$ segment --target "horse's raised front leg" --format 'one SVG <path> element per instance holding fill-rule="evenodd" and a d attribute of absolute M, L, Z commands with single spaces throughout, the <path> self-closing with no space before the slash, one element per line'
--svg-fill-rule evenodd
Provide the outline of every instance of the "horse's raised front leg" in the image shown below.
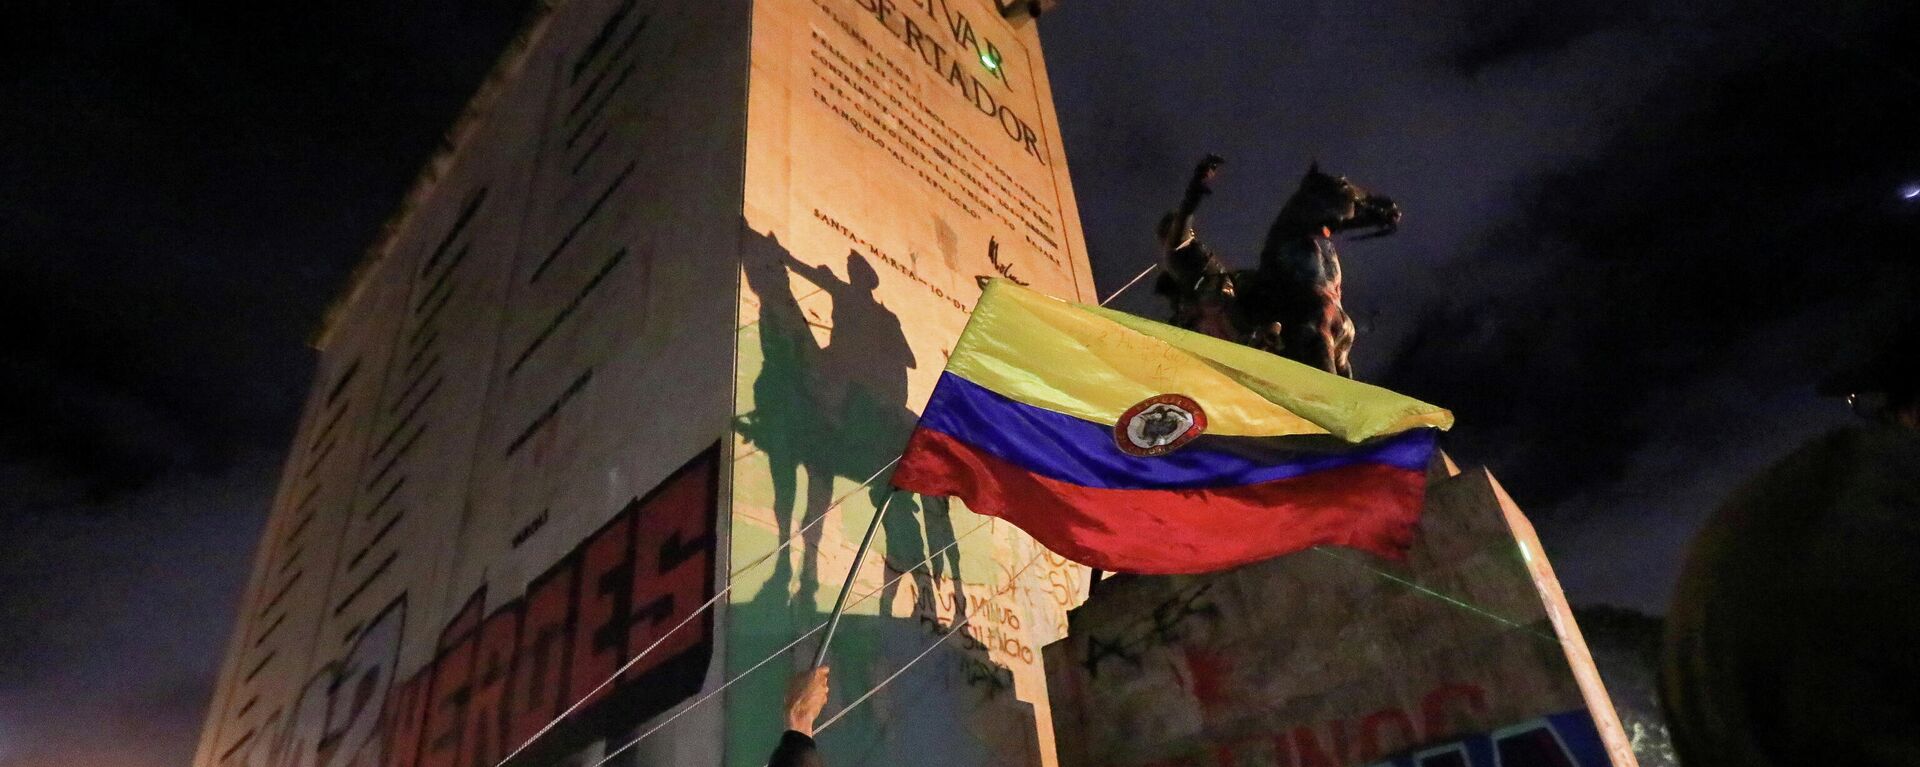
<path fill-rule="evenodd" d="M 1332 305 L 1331 313 L 1336 316 L 1330 317 L 1327 327 L 1329 332 L 1328 345 L 1332 364 L 1329 370 L 1345 377 L 1354 378 L 1350 361 L 1350 353 L 1356 339 L 1356 327 L 1351 318 L 1338 303 Z"/>
<path fill-rule="evenodd" d="M 1332 338 L 1325 321 L 1309 322 L 1286 322 L 1282 328 L 1283 347 L 1280 352 L 1282 356 L 1331 373 L 1339 373 L 1335 364 Z"/>

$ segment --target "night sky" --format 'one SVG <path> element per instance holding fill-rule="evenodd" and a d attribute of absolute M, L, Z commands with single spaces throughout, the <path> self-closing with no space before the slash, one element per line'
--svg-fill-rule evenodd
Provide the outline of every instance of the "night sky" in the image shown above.
<path fill-rule="evenodd" d="M 1068 0 L 1041 25 L 1096 277 L 1112 291 L 1156 256 L 1150 230 L 1201 153 L 1230 158 L 1200 219 L 1201 233 L 1232 260 L 1250 266 L 1267 224 L 1310 160 L 1400 201 L 1408 217 L 1398 237 L 1344 244 L 1348 307 L 1360 323 L 1359 376 L 1455 409 L 1460 421 L 1448 447 L 1462 462 L 1488 464 L 1535 519 L 1571 600 L 1661 611 L 1687 538 L 1720 496 L 1798 441 L 1847 420 L 1840 404 L 1812 396 L 1813 382 L 1920 296 L 1920 202 L 1902 196 L 1920 177 L 1920 7 L 1910 2 L 1671 3 L 1652 0 L 1212 0 L 1196 4 Z M 405 3 L 251 4 L 246 11 L 187 3 L 29 3 L 0 48 L 0 562 L 0 765 L 185 765 L 191 753 L 237 600 L 314 359 L 304 339 L 526 10 L 510 0 Z M 1117 304 L 1150 315 L 1161 311 L 1143 285 Z"/>

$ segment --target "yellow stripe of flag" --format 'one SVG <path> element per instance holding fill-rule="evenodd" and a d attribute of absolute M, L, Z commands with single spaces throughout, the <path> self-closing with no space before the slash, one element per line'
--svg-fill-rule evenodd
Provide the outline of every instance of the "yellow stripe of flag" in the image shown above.
<path fill-rule="evenodd" d="M 1111 310 L 1060 301 L 997 278 L 988 285 L 948 362 L 947 371 L 1016 401 L 1099 423 L 1114 423 L 1126 409 L 1149 397 L 1173 392 L 1193 398 L 1206 411 L 1209 434 L 1245 436 L 1331 434 L 1353 443 L 1418 427 L 1449 428 L 1454 420 L 1450 411 L 1374 386 L 1347 379 L 1251 348 Z"/>

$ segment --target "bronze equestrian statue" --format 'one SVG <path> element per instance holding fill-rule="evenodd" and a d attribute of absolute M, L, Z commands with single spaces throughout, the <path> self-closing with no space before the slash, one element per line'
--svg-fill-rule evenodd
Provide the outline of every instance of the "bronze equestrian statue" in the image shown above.
<path fill-rule="evenodd" d="M 1197 166 L 1188 184 L 1179 207 L 1162 218 L 1157 233 L 1163 256 L 1163 270 L 1155 285 L 1155 292 L 1170 300 L 1172 311 L 1171 324 L 1217 337 L 1237 340 L 1239 322 L 1232 316 L 1235 293 L 1235 277 L 1213 251 L 1199 239 L 1193 225 L 1195 215 L 1203 199 L 1211 193 L 1211 182 L 1225 160 L 1217 155 L 1208 155 Z"/>
<path fill-rule="evenodd" d="M 1209 154 L 1195 169 L 1179 207 L 1162 219 L 1159 230 L 1165 269 L 1155 288 L 1172 303 L 1172 325 L 1264 349 L 1335 374 L 1352 377 L 1349 355 L 1355 336 L 1354 324 L 1341 305 L 1341 265 L 1331 236 L 1336 232 L 1366 230 L 1357 240 L 1394 233 L 1402 214 L 1392 199 L 1369 193 L 1343 177 L 1326 174 L 1313 163 L 1270 227 L 1256 270 L 1230 270 L 1195 234 L 1193 218 L 1224 161 Z"/>

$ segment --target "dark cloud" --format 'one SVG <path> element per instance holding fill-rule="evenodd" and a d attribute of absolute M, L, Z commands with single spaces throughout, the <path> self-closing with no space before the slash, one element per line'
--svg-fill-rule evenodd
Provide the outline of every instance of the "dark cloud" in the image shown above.
<path fill-rule="evenodd" d="M 1746 427 L 1781 416 L 1763 393 L 1791 393 L 1813 407 L 1812 383 L 1835 364 L 1834 354 L 1913 300 L 1920 270 L 1913 259 L 1920 209 L 1899 198 L 1898 189 L 1920 173 L 1920 150 L 1898 116 L 1920 109 L 1920 87 L 1891 58 L 1917 28 L 1912 7 L 1892 3 L 1853 9 L 1844 27 L 1803 30 L 1790 10 L 1747 19 L 1752 30 L 1720 30 L 1734 41 L 1757 29 L 1771 33 L 1771 41 L 1752 50 L 1699 49 L 1713 57 L 1684 63 L 1620 120 L 1616 134 L 1591 156 L 1525 180 L 1518 214 L 1494 224 L 1448 268 L 1463 277 L 1426 303 L 1382 378 L 1451 405 L 1462 417 L 1461 448 L 1493 461 L 1528 500 L 1549 505 L 1622 479 L 1652 442 L 1688 442 L 1702 449 L 1737 447 Z"/>
<path fill-rule="evenodd" d="M 1569 48 L 1610 32 L 1637 34 L 1666 29 L 1699 29 L 1720 15 L 1732 12 L 1730 7 L 1713 8 L 1714 3 L 1663 3 L 1656 0 L 1617 0 L 1613 2 L 1554 2 L 1550 0 L 1494 0 L 1490 2 L 1465 4 L 1459 11 L 1469 22 L 1459 44 L 1449 51 L 1444 60 L 1465 75 L 1478 75 L 1496 68 L 1539 65 L 1567 53 Z"/>
<path fill-rule="evenodd" d="M 0 606 L 0 763 L 21 767 L 64 764 L 107 764 L 139 767 L 187 764 L 220 662 L 220 653 L 277 473 L 275 454 L 250 450 L 217 476 L 174 478 L 102 504 L 65 503 L 30 509 L 9 508 L 0 528 L 6 530 L 7 556 L 0 558 L 0 583 L 7 587 Z M 32 479 L 17 468 L 0 471 L 7 488 L 30 486 Z"/>
<path fill-rule="evenodd" d="M 1113 4 L 1070 5 L 1045 24 L 1058 101 L 1096 272 L 1111 291 L 1152 257 L 1148 226 L 1172 202 L 1191 159 L 1212 150 L 1231 161 L 1201 217 L 1202 233 L 1240 264 L 1250 264 L 1260 234 L 1310 156 L 1401 201 L 1409 216 L 1398 238 L 1346 245 L 1349 307 L 1363 325 L 1356 360 L 1364 376 L 1454 408 L 1461 418 L 1449 448 L 1466 460 L 1491 465 L 1535 518 L 1575 601 L 1613 600 L 1660 611 L 1691 531 L 1731 487 L 1803 438 L 1847 420 L 1842 408 L 1811 393 L 1839 351 L 1862 345 L 1915 295 L 1915 211 L 1896 192 L 1920 177 L 1920 152 L 1899 116 L 1920 107 L 1912 45 L 1916 11 L 1901 2 L 1576 2 L 1461 0 L 1439 3 L 1205 5 L 1170 25 Z M 1161 309 L 1139 289 L 1118 303 L 1142 314 Z"/>
<path fill-rule="evenodd" d="M 15 50 L 0 86 L 5 185 L 0 187 L 0 303 L 6 315 L 0 326 L 0 420 L 10 425 L 0 440 L 0 460 L 31 463 L 102 498 L 141 487 L 171 471 L 218 469 L 242 447 L 277 444 L 286 435 L 307 374 L 307 356 L 294 341 L 302 337 L 520 18 L 519 2 L 414 5 L 117 3 L 109 7 L 47 3 L 34 7 L 31 39 Z"/>
<path fill-rule="evenodd" d="M 211 5 L 149 1 L 106 4 L 26 3 L 0 57 L 0 318 L 0 560 L 0 763 L 25 767 L 66 764 L 179 765 L 189 761 L 243 579 L 312 368 L 304 342 L 344 278 L 522 17 L 523 1 Z"/>

